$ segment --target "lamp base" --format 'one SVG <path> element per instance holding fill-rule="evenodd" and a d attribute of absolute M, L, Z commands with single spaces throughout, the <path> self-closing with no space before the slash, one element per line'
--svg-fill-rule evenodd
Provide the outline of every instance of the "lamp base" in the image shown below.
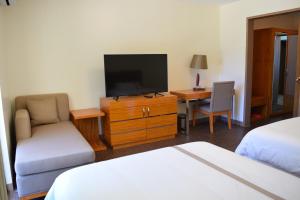
<path fill-rule="evenodd" d="M 194 86 L 193 91 L 202 91 L 206 89 L 203 87 L 195 87 Z"/>

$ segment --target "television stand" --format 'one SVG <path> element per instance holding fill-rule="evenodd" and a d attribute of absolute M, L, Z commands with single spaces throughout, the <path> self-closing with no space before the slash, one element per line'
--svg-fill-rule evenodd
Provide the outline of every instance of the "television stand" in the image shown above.
<path fill-rule="evenodd" d="M 116 101 L 111 98 L 101 98 L 100 103 L 102 111 L 106 113 L 104 120 L 104 133 L 105 139 L 110 146 L 114 148 L 121 148 L 126 147 L 168 139 L 174 138 L 177 133 L 177 96 L 165 93 L 164 96 L 153 98 L 147 98 L 143 96 L 135 96 L 123 97 Z"/>

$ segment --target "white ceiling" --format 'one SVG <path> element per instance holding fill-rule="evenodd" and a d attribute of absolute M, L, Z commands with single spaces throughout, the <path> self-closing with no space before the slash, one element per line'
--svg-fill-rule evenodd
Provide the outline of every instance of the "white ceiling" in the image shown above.
<path fill-rule="evenodd" d="M 219 4 L 223 4 L 230 3 L 236 1 L 240 1 L 238 0 L 197 0 L 195 1 L 206 3 Z"/>

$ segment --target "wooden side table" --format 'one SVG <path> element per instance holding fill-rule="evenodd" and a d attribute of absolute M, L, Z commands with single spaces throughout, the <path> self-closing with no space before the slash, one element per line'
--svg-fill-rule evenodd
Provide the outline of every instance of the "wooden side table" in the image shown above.
<path fill-rule="evenodd" d="M 107 148 L 106 146 L 100 139 L 99 133 L 98 118 L 101 117 L 105 116 L 105 113 L 100 110 L 101 109 L 95 108 L 92 108 L 88 109 L 72 110 L 71 113 L 72 122 L 81 133 L 84 137 L 89 143 L 91 145 L 95 152 L 98 152 L 106 150 Z"/>

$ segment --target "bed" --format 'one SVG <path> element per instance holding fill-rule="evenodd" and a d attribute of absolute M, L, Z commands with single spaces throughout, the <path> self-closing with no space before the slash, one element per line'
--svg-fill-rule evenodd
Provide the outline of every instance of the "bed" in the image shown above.
<path fill-rule="evenodd" d="M 277 122 L 267 125 L 256 128 L 249 132 L 243 139 L 237 148 L 235 152 L 239 154 L 275 167 L 286 171 L 300 177 L 300 117 L 298 117 Z"/>
<path fill-rule="evenodd" d="M 45 198 L 47 200 L 71 200 L 87 199 L 92 200 L 96 199 L 115 200 L 119 199 L 142 200 L 163 200 L 170 199 L 174 200 L 185 199 L 193 200 L 206 199 L 214 200 L 225 199 L 233 200 L 238 199 L 299 199 L 300 179 L 282 171 L 241 156 L 211 144 L 204 142 L 195 142 L 182 145 L 160 149 L 88 165 L 70 170 L 57 177 L 53 185 Z"/>

